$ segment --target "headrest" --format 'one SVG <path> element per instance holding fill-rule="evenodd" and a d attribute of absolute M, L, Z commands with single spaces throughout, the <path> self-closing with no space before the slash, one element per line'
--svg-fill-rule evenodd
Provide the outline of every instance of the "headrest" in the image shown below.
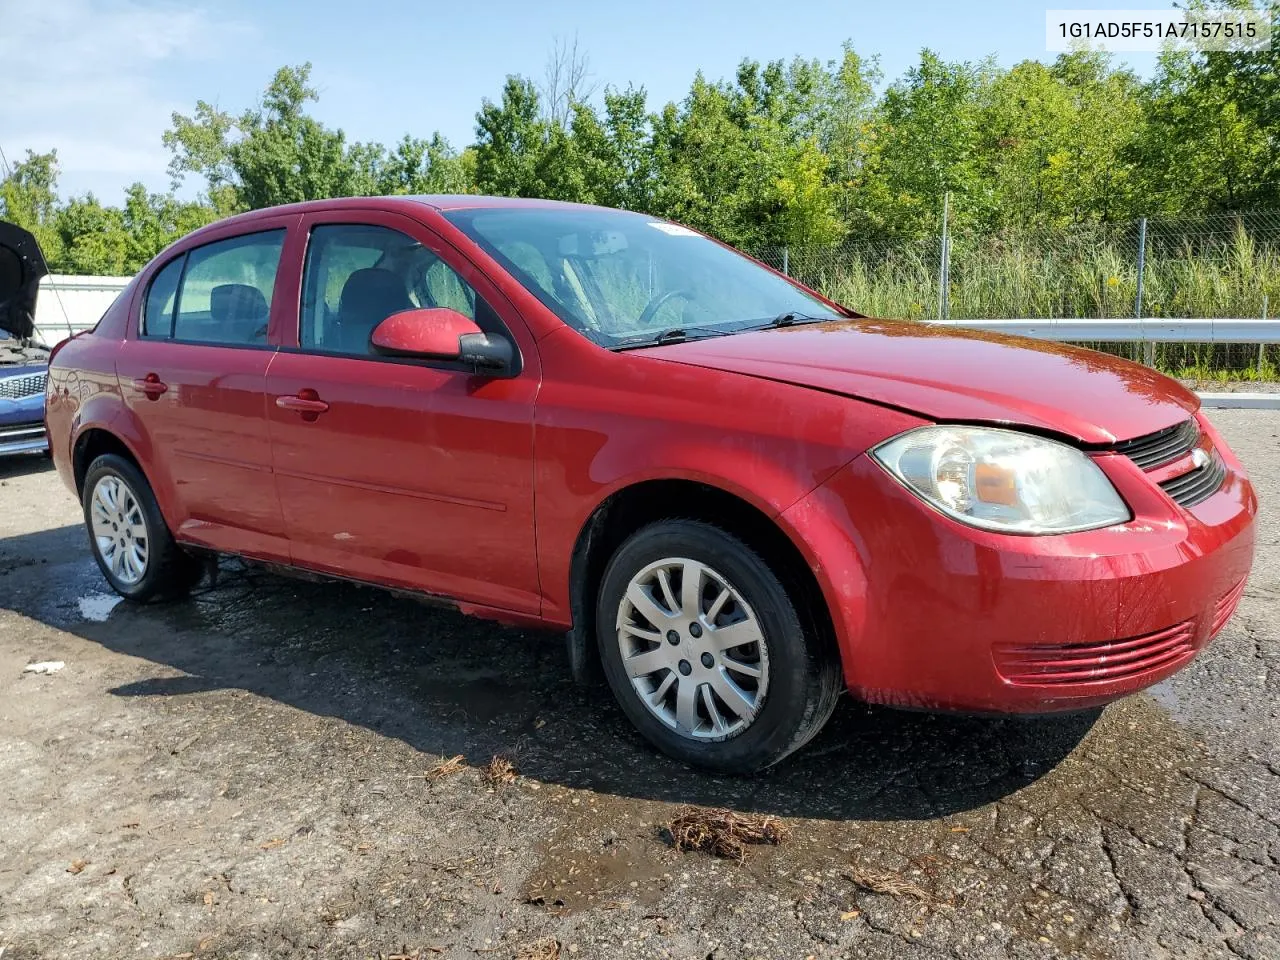
<path fill-rule="evenodd" d="M 215 322 L 224 323 L 240 321 L 266 321 L 269 311 L 267 302 L 262 292 L 255 287 L 245 284 L 223 284 L 213 288 L 210 294 L 210 316 Z"/>
<path fill-rule="evenodd" d="M 404 281 L 395 272 L 381 268 L 365 268 L 354 271 L 345 282 L 339 301 L 339 316 L 344 317 L 351 316 L 384 318 L 392 313 L 412 307 Z"/>

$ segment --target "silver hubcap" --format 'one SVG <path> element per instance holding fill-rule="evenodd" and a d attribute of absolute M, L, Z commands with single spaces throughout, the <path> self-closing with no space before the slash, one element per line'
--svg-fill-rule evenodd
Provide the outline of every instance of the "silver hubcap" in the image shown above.
<path fill-rule="evenodd" d="M 147 567 L 149 540 L 145 520 L 139 502 L 130 487 L 119 476 L 107 475 L 98 480 L 92 492 L 90 514 L 92 531 L 98 552 L 114 578 L 126 585 L 136 584 L 145 574 Z"/>
<path fill-rule="evenodd" d="M 623 665 L 641 701 L 654 716 L 681 735 L 694 740 L 723 740 L 741 733 L 753 722 L 764 702 L 769 676 L 767 649 L 756 615 L 736 589 L 718 571 L 688 558 L 666 558 L 646 567 L 632 578 L 620 605 L 616 625 Z"/>

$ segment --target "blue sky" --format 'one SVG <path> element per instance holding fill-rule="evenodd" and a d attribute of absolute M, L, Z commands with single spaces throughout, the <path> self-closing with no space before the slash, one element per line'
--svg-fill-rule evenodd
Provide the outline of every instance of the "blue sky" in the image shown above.
<path fill-rule="evenodd" d="M 277 66 L 312 61 L 321 99 L 314 112 L 328 124 L 342 127 L 351 139 L 393 141 L 406 131 L 425 136 L 438 129 L 460 148 L 474 137 L 474 115 L 483 97 L 497 98 L 507 73 L 539 77 L 556 38 L 577 39 L 599 84 L 645 86 L 653 108 L 684 95 L 697 68 L 714 78 L 731 75 L 740 58 L 836 57 L 847 38 L 862 55 L 878 55 L 887 80 L 899 76 L 927 45 L 949 59 L 977 60 L 992 54 L 1005 66 L 1027 58 L 1053 59 L 1044 49 L 1045 6 L 1072 6 L 1070 0 L 1041 5 L 1032 3 L 862 2 L 858 0 L 643 0 L 633 3 L 484 0 L 445 3 L 402 0 L 316 0 L 306 3 L 240 0 L 0 0 L 0 62 L 6 65 L 0 108 L 0 145 L 11 163 L 27 148 L 59 150 L 63 194 L 93 191 L 106 202 L 119 203 L 124 186 L 139 179 L 155 190 L 168 189 L 167 153 L 160 141 L 172 110 L 189 112 L 199 97 L 237 113 L 255 100 Z M 1169 3 L 1113 0 L 1113 7 L 1167 7 Z M 1141 73 L 1151 70 L 1152 56 L 1129 60 Z"/>

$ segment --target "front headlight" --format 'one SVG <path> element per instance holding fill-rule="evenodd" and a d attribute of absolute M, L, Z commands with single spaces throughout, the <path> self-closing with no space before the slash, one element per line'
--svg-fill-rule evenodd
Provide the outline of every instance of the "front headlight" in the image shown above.
<path fill-rule="evenodd" d="M 1131 515 L 1108 479 L 1093 461 L 1077 449 L 1058 442 L 1009 430 L 976 427 L 939 425 L 919 428 L 895 437 L 870 451 L 873 457 L 917 495 L 950 516 L 969 525 L 1002 532 L 1022 534 L 1055 534 L 1093 529 L 1127 521 Z"/>

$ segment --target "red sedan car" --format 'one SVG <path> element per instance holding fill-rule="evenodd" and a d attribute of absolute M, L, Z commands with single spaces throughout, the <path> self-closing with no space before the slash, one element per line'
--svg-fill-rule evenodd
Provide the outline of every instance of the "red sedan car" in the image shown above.
<path fill-rule="evenodd" d="M 689 229 L 645 215 L 568 204 L 465 196 L 334 200 L 252 212 L 188 235 L 143 270 L 92 331 L 62 344 L 51 362 L 46 415 L 53 456 L 64 481 L 82 500 L 91 549 L 112 588 L 137 601 L 180 595 L 199 576 L 199 554 L 228 554 L 441 598 L 472 614 L 564 630 L 597 656 L 623 711 L 653 744 L 682 761 L 722 771 L 750 771 L 775 763 L 818 733 L 843 688 L 866 701 L 933 710 L 1044 712 L 1098 705 L 1156 682 L 1187 664 L 1231 616 L 1252 562 L 1256 498 L 1240 464 L 1182 386 L 1145 367 L 1077 348 L 865 318 Z"/>

